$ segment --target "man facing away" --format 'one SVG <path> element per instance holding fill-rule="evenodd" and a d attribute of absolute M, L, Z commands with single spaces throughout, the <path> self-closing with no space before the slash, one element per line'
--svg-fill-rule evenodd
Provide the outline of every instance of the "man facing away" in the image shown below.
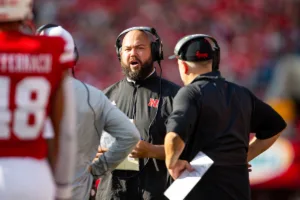
<path fill-rule="evenodd" d="M 268 105 L 260 100 L 246 88 L 225 80 L 221 75 L 219 70 L 220 48 L 216 40 L 210 36 L 201 34 L 189 35 L 179 40 L 174 51 L 176 55 L 171 58 L 177 58 L 178 66 L 181 78 L 185 86 L 178 92 L 174 100 L 172 113 L 169 118 L 167 124 L 167 134 L 165 139 L 166 165 L 172 177 L 176 179 L 185 169 L 189 170 L 193 170 L 189 162 L 201 151 L 213 160 L 213 164 L 187 196 L 186 199 L 195 199 L 250 200 L 250 189 L 248 167 L 247 163 L 267 149 L 275 142 L 286 125 L 281 116 Z M 254 133 L 257 135 L 249 145 L 249 134 Z"/>
<path fill-rule="evenodd" d="M 76 165 L 75 178 L 73 181 L 73 195 L 72 200 L 89 200 L 93 181 L 93 177 L 100 177 L 108 172 L 113 170 L 119 163 L 125 159 L 135 146 L 140 139 L 140 135 L 137 129 L 130 121 L 127 116 L 111 103 L 105 95 L 98 89 L 77 79 L 72 78 L 72 83 L 75 93 L 77 119 L 76 131 L 77 129 L 78 143 L 77 160 Z M 60 26 L 53 24 L 49 24 L 39 27 L 38 34 L 52 36 L 60 36 L 66 40 L 78 60 L 79 56 L 78 50 L 70 33 Z M 97 152 L 103 129 L 116 139 L 109 150 L 104 154 L 93 162 L 94 157 Z"/>

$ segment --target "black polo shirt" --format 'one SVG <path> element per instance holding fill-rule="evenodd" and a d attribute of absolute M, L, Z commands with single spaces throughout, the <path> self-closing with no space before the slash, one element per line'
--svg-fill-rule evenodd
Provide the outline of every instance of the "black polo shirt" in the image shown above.
<path fill-rule="evenodd" d="M 109 99 L 116 104 L 117 107 L 131 119 L 133 119 L 135 124 L 141 135 L 142 139 L 155 145 L 163 145 L 166 132 L 165 122 L 172 111 L 172 103 L 174 98 L 180 87 L 177 85 L 165 79 L 161 78 L 155 73 L 154 73 L 145 80 L 135 82 L 126 80 L 128 79 L 126 78 L 116 83 L 104 90 L 104 92 Z M 112 171 L 112 177 L 103 179 L 98 189 L 97 195 L 97 199 L 128 199 L 137 200 L 141 199 L 148 200 L 162 200 L 167 199 L 163 194 L 169 185 L 169 177 L 164 160 L 155 159 L 149 158 L 151 159 L 139 159 L 140 171 L 116 170 Z"/>
<path fill-rule="evenodd" d="M 174 99 L 173 106 L 173 111 L 167 122 L 167 131 L 177 133 L 184 140 L 186 145 L 180 159 L 191 161 L 199 151 L 203 151 L 214 161 L 214 165 L 208 171 L 188 197 L 192 199 L 200 194 L 206 199 L 206 195 L 209 195 L 211 200 L 212 195 L 222 195 L 214 198 L 229 199 L 250 199 L 250 188 L 247 167 L 247 155 L 249 140 L 249 134 L 253 131 L 258 139 L 267 139 L 277 134 L 285 128 L 286 124 L 280 115 L 276 112 L 268 105 L 260 100 L 246 88 L 227 81 L 221 77 L 219 72 L 211 72 L 198 76 L 190 85 L 181 88 Z M 216 194 L 213 194 L 204 188 L 212 186 Z"/>

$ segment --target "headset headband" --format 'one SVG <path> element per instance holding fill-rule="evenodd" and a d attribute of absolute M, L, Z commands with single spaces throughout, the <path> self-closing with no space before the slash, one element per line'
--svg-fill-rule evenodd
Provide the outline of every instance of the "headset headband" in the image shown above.
<path fill-rule="evenodd" d="M 37 29 L 36 33 L 39 34 L 44 30 L 50 28 L 58 27 L 60 25 L 50 23 L 48 24 L 43 25 Z"/>
<path fill-rule="evenodd" d="M 120 33 L 117 38 L 116 42 L 116 46 L 118 46 L 120 41 L 120 37 L 125 34 L 131 31 L 135 30 L 146 31 L 150 33 L 155 36 L 155 37 L 161 41 L 161 40 L 155 29 L 151 27 L 141 26 L 139 27 L 132 27 L 125 30 Z"/>

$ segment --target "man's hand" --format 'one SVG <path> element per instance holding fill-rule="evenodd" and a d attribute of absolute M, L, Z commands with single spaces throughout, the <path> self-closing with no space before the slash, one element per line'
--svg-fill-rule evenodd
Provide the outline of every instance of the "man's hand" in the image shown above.
<path fill-rule="evenodd" d="M 102 154 L 108 151 L 108 150 L 109 149 L 105 148 L 98 147 L 98 151 L 95 157 L 92 162 L 93 163 L 97 160 L 98 160 L 101 155 L 104 155 Z M 91 165 L 88 167 L 88 170 L 91 174 L 91 167 L 92 169 Z"/>
<path fill-rule="evenodd" d="M 148 158 L 152 156 L 150 155 L 152 150 L 151 149 L 155 147 L 151 144 L 142 140 L 140 141 L 139 141 L 135 148 L 132 151 L 130 155 L 129 153 L 129 157 L 134 158 Z"/>
<path fill-rule="evenodd" d="M 169 172 L 171 176 L 172 176 L 174 180 L 178 178 L 184 170 L 188 170 L 190 172 L 194 171 L 194 170 L 190 164 L 190 163 L 184 160 L 178 160 L 173 167 L 168 169 Z"/>
<path fill-rule="evenodd" d="M 99 147 L 98 150 L 98 151 L 94 159 L 93 158 L 93 162 L 94 162 L 99 159 L 100 156 L 104 154 L 103 153 L 107 152 L 109 150 L 107 148 L 103 148 Z"/>

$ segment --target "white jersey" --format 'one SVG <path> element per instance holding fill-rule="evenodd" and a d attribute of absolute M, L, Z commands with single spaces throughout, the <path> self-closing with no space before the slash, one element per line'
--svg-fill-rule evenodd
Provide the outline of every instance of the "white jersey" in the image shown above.
<path fill-rule="evenodd" d="M 75 89 L 76 100 L 77 126 L 78 141 L 76 171 L 75 179 L 73 182 L 73 200 L 88 200 L 89 198 L 93 180 L 93 176 L 88 171 L 88 167 L 92 164 L 92 165 L 92 174 L 98 176 L 102 175 L 106 172 L 112 170 L 116 167 L 123 161 L 132 150 L 140 139 L 140 135 L 135 126 L 130 121 L 127 116 L 111 103 L 107 97 L 99 90 L 92 86 L 83 83 L 73 78 L 73 85 Z M 114 143 L 104 157 L 100 157 L 98 161 L 91 164 L 97 152 L 101 136 L 103 129 L 116 139 Z"/>

